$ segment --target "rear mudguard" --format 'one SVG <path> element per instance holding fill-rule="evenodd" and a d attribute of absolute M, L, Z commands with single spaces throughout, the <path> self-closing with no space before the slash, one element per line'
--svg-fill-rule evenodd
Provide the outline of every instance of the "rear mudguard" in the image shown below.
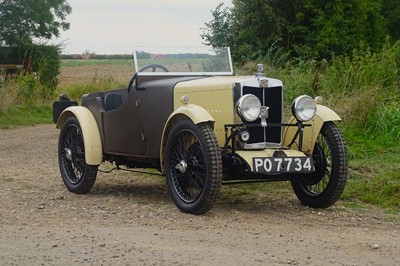
<path fill-rule="evenodd" d="M 86 164 L 91 165 L 100 165 L 103 161 L 103 155 L 102 144 L 99 130 L 98 126 L 94 117 L 88 108 L 81 106 L 72 106 L 67 108 L 62 112 L 57 121 L 56 128 L 61 129 L 65 121 L 71 116 L 75 116 L 79 122 L 82 132 L 84 141 L 85 153 L 85 158 Z"/>
<path fill-rule="evenodd" d="M 322 105 L 317 105 L 317 109 L 315 117 L 310 121 L 304 123 L 307 124 L 311 124 L 311 127 L 305 127 L 304 131 L 303 140 L 303 145 L 302 150 L 305 154 L 310 155 L 313 153 L 314 146 L 320 131 L 324 123 L 328 121 L 341 121 L 341 119 L 334 111 L 327 107 Z M 284 132 L 283 145 L 286 146 L 290 144 L 296 133 L 298 127 L 286 127 Z M 296 124 L 296 119 L 292 116 L 288 123 L 292 124 Z M 299 143 L 298 139 L 297 137 L 296 143 L 292 145 L 291 149 L 296 149 L 295 145 Z"/>

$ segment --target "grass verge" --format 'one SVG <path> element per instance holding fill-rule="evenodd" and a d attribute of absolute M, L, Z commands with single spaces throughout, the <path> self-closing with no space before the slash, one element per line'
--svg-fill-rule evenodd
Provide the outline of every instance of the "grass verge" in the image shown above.
<path fill-rule="evenodd" d="M 0 112 L 0 128 L 7 129 L 19 126 L 35 125 L 38 124 L 52 123 L 52 110 L 49 105 L 31 106 L 25 106 L 15 106 L 8 109 Z"/>
<path fill-rule="evenodd" d="M 381 206 L 389 211 L 400 211 L 400 147 L 398 138 L 390 134 L 387 135 L 383 134 L 378 137 L 358 130 L 350 129 L 345 129 L 344 133 L 347 139 L 350 157 L 350 173 L 349 180 L 342 198 L 348 200 L 357 200 L 375 205 Z"/>

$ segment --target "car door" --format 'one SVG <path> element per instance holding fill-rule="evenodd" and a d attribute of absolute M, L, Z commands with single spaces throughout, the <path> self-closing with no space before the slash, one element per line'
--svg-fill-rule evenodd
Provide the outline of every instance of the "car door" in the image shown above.
<path fill-rule="evenodd" d="M 144 141 L 146 142 L 146 149 L 145 158 L 159 158 L 162 133 L 168 118 L 173 111 L 173 94 L 174 88 L 177 83 L 189 80 L 202 78 L 200 77 L 174 76 L 142 76 L 138 75 L 138 79 L 136 89 L 138 103 L 140 112 L 141 120 L 143 123 Z"/>
<path fill-rule="evenodd" d="M 104 128 L 105 143 L 106 153 L 120 155 L 144 155 L 146 148 L 144 137 L 142 123 L 139 110 L 139 106 L 137 96 L 137 92 L 133 89 L 130 90 L 126 89 L 125 93 L 125 97 L 123 96 L 122 104 L 118 107 L 112 110 L 105 110 L 102 115 Z"/>

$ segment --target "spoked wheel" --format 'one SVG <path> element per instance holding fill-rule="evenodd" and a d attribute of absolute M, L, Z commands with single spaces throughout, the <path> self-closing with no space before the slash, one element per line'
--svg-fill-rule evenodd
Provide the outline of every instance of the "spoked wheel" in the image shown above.
<path fill-rule="evenodd" d="M 208 211 L 212 206 L 219 191 L 222 179 L 222 161 L 215 135 L 209 124 L 201 124 L 195 125 L 191 120 L 180 120 L 173 128 L 168 136 L 165 159 L 165 168 L 168 187 L 173 200 L 178 208 L 183 212 L 194 214 L 202 214 Z"/>
<path fill-rule="evenodd" d="M 91 189 L 95 182 L 97 174 L 98 166 L 87 165 L 85 161 L 85 156 L 84 141 L 81 129 L 78 120 L 74 117 L 70 117 L 64 123 L 59 136 L 58 154 L 60 171 L 62 176 L 63 181 L 68 190 L 74 193 L 81 194 L 87 193 Z"/>
<path fill-rule="evenodd" d="M 332 122 L 326 122 L 323 126 L 320 132 L 315 145 L 313 153 L 313 157 L 316 171 L 312 173 L 303 175 L 298 180 L 292 181 L 292 187 L 299 200 L 305 205 L 315 208 L 326 208 L 332 205 L 337 201 L 344 189 L 346 183 L 348 171 L 348 162 L 346 146 L 345 142 L 337 126 Z"/>

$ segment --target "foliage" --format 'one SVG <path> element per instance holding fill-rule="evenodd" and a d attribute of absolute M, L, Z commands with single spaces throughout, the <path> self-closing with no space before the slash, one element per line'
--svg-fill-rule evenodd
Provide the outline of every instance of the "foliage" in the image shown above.
<path fill-rule="evenodd" d="M 59 66 L 60 62 L 59 55 L 59 48 L 54 46 L 36 45 L 33 42 L 42 39 L 50 40 L 53 36 L 58 37 L 61 29 L 66 30 L 69 28 L 69 23 L 65 21 L 66 17 L 72 10 L 69 4 L 64 0 L 1 0 L 0 5 L 0 64 L 19 64 L 24 66 L 25 71 L 36 74 L 38 80 L 42 86 L 40 96 L 46 98 L 51 94 L 57 85 L 57 76 L 59 73 Z"/>
<path fill-rule="evenodd" d="M 65 30 L 69 29 L 69 23 L 65 21 L 67 15 L 71 13 L 72 10 L 69 4 L 64 0 L 2 0 L 0 3 L 0 45 L 13 47 L 24 46 L 32 44 L 34 39 L 39 39 L 43 38 L 48 40 L 52 38 L 53 36 L 58 37 L 60 32 L 59 29 Z"/>
<path fill-rule="evenodd" d="M 299 24 L 305 27 L 306 32 L 302 32 L 305 37 L 303 42 L 295 44 L 299 54 L 304 54 L 309 57 L 326 58 L 331 58 L 331 55 L 343 55 L 350 54 L 353 49 L 364 43 L 374 49 L 379 49 L 384 41 L 387 31 L 384 19 L 381 13 L 382 6 L 381 1 L 371 0 L 336 0 L 328 1 L 306 0 L 297 14 Z"/>
<path fill-rule="evenodd" d="M 202 31 L 201 37 L 206 45 L 209 45 L 215 47 L 224 47 L 229 46 L 231 41 L 233 37 L 232 20 L 232 15 L 230 9 L 226 7 L 223 9 L 223 3 L 220 3 L 212 13 L 214 19 L 206 24 L 205 22 L 206 28 L 202 28 L 203 32 Z"/>
<path fill-rule="evenodd" d="M 386 19 L 389 32 L 389 35 L 395 40 L 399 40 L 400 38 L 400 26 L 399 28 L 400 22 L 400 0 L 383 0 L 383 4 L 382 13 L 384 18 Z"/>
<path fill-rule="evenodd" d="M 287 64 L 281 69 L 270 69 L 268 75 L 276 77 L 284 81 L 286 93 L 285 98 L 287 105 L 298 95 L 303 94 L 314 96 L 321 95 L 324 99 L 325 104 L 335 109 L 346 123 L 354 128 L 377 137 L 384 135 L 389 135 L 393 138 L 399 138 L 400 130 L 398 125 L 400 104 L 400 41 L 392 45 L 388 43 L 378 52 L 374 52 L 367 48 L 356 50 L 349 56 L 343 56 L 335 57 L 330 63 L 325 60 L 318 61 L 314 60 L 301 60 L 296 64 Z"/>
<path fill-rule="evenodd" d="M 11 108 L 11 106 L 15 104 L 17 100 L 18 94 L 18 87 L 14 81 L 7 79 L 5 79 L 1 72 L 0 74 L 0 96 L 1 94 L 0 101 L 0 113 Z"/>
<path fill-rule="evenodd" d="M 291 14 L 283 12 L 280 8 L 284 8 L 288 11 L 292 9 L 287 6 L 292 4 L 291 1 L 271 1 L 257 0 L 255 1 L 233 0 L 234 8 L 232 9 L 233 23 L 233 27 L 235 31 L 235 35 L 234 38 L 235 42 L 232 48 L 234 52 L 234 58 L 242 61 L 246 58 L 255 59 L 261 54 L 265 54 L 272 45 L 277 43 L 286 50 L 290 43 L 288 36 L 288 29 L 286 29 L 287 21 L 291 16 Z"/>
<path fill-rule="evenodd" d="M 380 113 L 384 110 L 392 110 L 388 107 L 398 108 L 400 101 L 400 57 L 400 41 L 393 45 L 386 44 L 380 52 L 373 52 L 369 49 L 355 50 L 351 56 L 336 57 L 324 73 L 324 78 L 320 80 L 320 87 L 326 94 L 340 96 L 329 100 L 335 105 L 339 105 L 343 107 L 341 113 L 344 118 L 352 121 L 352 123 L 366 130 L 372 127 L 379 128 L 377 125 L 387 121 L 376 118 L 379 116 L 387 116 Z"/>
<path fill-rule="evenodd" d="M 33 76 L 24 72 L 19 74 L 17 78 L 12 78 L 8 79 L 1 76 L 0 85 L 0 92 L 2 96 L 0 99 L 0 112 L 5 111 L 15 106 L 24 105 L 34 106 L 35 105 L 46 103 L 51 99 L 53 99 L 53 94 L 48 95 L 48 92 L 45 86 L 44 86 Z"/>
<path fill-rule="evenodd" d="M 34 106 L 48 103 L 48 101 L 53 99 L 53 93 L 57 85 L 57 76 L 59 73 L 59 69 L 60 61 L 58 57 L 58 48 L 50 46 L 32 46 L 32 48 L 24 52 L 29 54 L 28 58 L 33 67 L 32 71 L 28 69 L 20 72 L 16 75 L 10 75 L 6 73 L 0 73 L 0 96 L 0 112 L 4 112 L 16 106 Z M 14 55 L 19 55 L 15 51 Z M 14 49 L 12 50 L 16 51 L 19 49 Z"/>
<path fill-rule="evenodd" d="M 335 57 L 331 63 L 312 61 L 314 60 L 301 61 L 296 65 L 288 65 L 276 75 L 284 81 L 286 92 L 287 104 L 299 94 L 322 95 L 324 99 L 324 104 L 337 111 L 344 121 L 340 125 L 349 148 L 350 160 L 350 178 L 344 194 L 345 199 L 356 200 L 379 205 L 383 207 L 399 209 L 400 205 L 399 191 L 400 187 L 399 161 L 400 141 L 400 41 L 392 45 L 387 42 L 379 52 L 374 52 L 367 48 L 353 51 L 352 56 L 345 56 Z M 318 78 L 317 84 L 313 85 L 317 73 Z"/>
<path fill-rule="evenodd" d="M 374 51 L 378 51 L 384 43 L 386 35 L 390 34 L 393 39 L 399 39 L 399 28 L 400 12 L 393 12 L 399 9 L 398 0 L 339 0 L 321 1 L 315 0 L 293 1 L 289 0 L 275 1 L 254 0 L 256 1 L 233 0 L 233 8 L 227 8 L 220 4 L 212 13 L 214 19 L 205 24 L 201 36 L 206 44 L 214 47 L 223 46 L 230 46 L 233 52 L 233 56 L 236 62 L 258 59 L 260 54 L 265 54 L 273 44 L 283 49 L 294 57 L 304 59 L 330 59 L 335 56 L 351 54 L 353 49 L 363 45 L 369 47 Z M 391 4 L 392 9 L 388 9 Z"/>
<path fill-rule="evenodd" d="M 31 54 L 32 59 L 33 67 L 38 76 L 39 81 L 42 85 L 46 87 L 48 91 L 43 93 L 42 97 L 48 97 L 53 92 L 57 85 L 57 77 L 60 72 L 59 69 L 60 68 L 59 47 L 53 46 L 36 45 L 32 47 Z"/>
<path fill-rule="evenodd" d="M 23 63 L 21 59 L 25 56 L 21 53 L 23 53 L 20 49 L 13 47 L 1 47 L 0 45 L 0 64 L 21 64 Z"/>
<path fill-rule="evenodd" d="M 28 74 L 22 73 L 15 79 L 4 79 L 0 74 L 0 128 L 9 128 L 21 125 L 33 125 L 41 123 L 51 123 L 51 113 L 52 111 L 49 104 L 49 100 L 53 98 L 51 97 L 42 98 L 41 96 L 45 87 L 38 82 L 34 77 Z"/>
<path fill-rule="evenodd" d="M 35 45 L 28 45 L 30 46 L 12 47 L 0 47 L 0 64 L 19 64 L 24 66 L 24 70 L 29 73 L 37 76 L 39 82 L 48 89 L 48 93 L 43 94 L 42 97 L 46 97 L 57 87 L 57 77 L 59 73 L 60 64 L 59 51 L 59 47 L 55 46 Z"/>

